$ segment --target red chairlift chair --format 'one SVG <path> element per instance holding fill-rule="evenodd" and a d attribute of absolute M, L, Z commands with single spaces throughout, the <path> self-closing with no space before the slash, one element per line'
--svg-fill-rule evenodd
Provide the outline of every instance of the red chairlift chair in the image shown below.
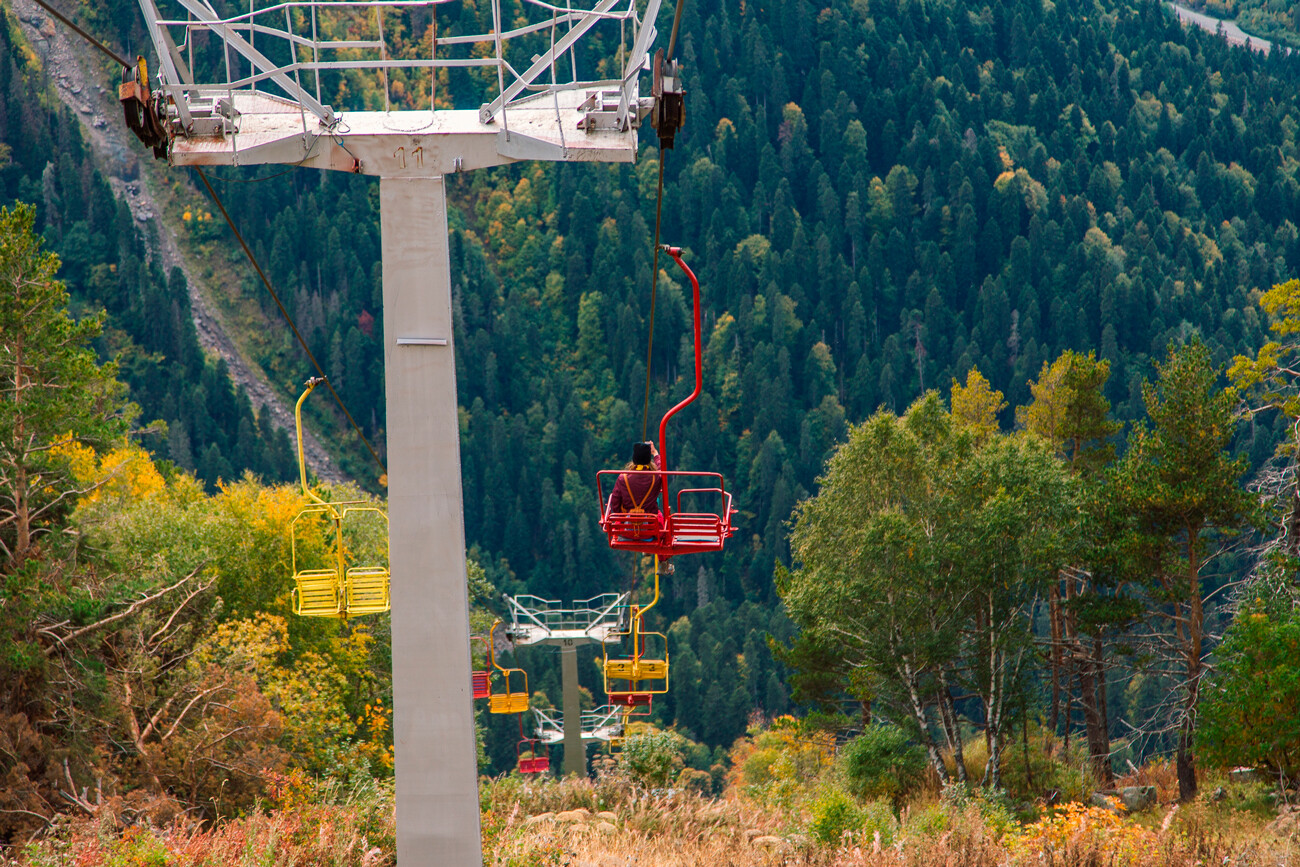
<path fill-rule="evenodd" d="M 731 519 L 736 510 L 720 474 L 708 472 L 674 471 L 661 469 L 644 471 L 604 470 L 597 473 L 598 495 L 601 505 L 601 529 L 606 533 L 611 548 L 655 555 L 665 559 L 682 554 L 721 550 L 727 537 L 733 534 Z M 663 493 L 663 510 L 659 512 L 611 512 L 610 499 L 619 476 L 627 472 L 652 474 L 659 479 Z M 702 354 L 700 289 L 697 278 L 682 259 L 680 248 L 665 246 L 660 248 L 673 258 L 690 279 L 693 291 L 695 366 L 695 390 L 663 416 L 659 428 L 659 453 L 666 457 L 666 427 L 669 419 L 696 399 L 702 391 Z M 701 506 L 699 500 L 714 501 L 717 511 L 684 511 L 683 494 L 688 497 L 687 505 Z M 675 503 L 670 503 L 673 482 L 685 484 L 675 490 Z"/>
<path fill-rule="evenodd" d="M 520 739 L 517 745 L 517 769 L 524 774 L 534 774 L 548 772 L 550 768 L 549 747 L 537 738 L 524 735 L 523 718 L 521 713 L 520 718 Z"/>
<path fill-rule="evenodd" d="M 483 642 L 486 648 L 485 653 L 485 662 L 486 668 L 481 670 L 471 668 L 471 679 L 472 695 L 474 700 L 488 698 L 491 694 L 491 684 L 490 679 L 492 664 L 492 648 L 485 635 L 472 635 L 471 640 L 471 665 L 473 665 L 473 642 L 478 641 Z"/>

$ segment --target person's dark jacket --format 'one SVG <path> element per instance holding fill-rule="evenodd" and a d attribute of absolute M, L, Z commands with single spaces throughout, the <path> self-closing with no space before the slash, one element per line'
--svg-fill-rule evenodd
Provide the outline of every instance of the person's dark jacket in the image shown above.
<path fill-rule="evenodd" d="M 654 513 L 659 511 L 658 499 L 662 489 L 662 478 L 647 472 L 639 472 L 635 470 L 627 470 L 619 475 L 609 501 L 609 513 L 622 513 L 631 512 L 638 508 L 643 512 Z M 655 469 L 662 469 L 662 459 L 656 456 Z"/>

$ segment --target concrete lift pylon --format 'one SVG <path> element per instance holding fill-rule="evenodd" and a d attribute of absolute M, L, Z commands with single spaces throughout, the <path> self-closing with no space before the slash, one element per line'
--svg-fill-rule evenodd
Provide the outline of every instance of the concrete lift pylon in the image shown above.
<path fill-rule="evenodd" d="M 360 173 L 380 178 L 385 359 L 398 863 L 404 867 L 477 867 L 482 863 L 470 669 L 468 610 L 445 176 L 525 160 L 633 162 L 639 125 L 654 101 L 640 96 L 640 74 L 648 69 L 660 0 L 582 0 L 524 1 L 505 29 L 500 0 L 491 0 L 493 24 L 490 33 L 438 35 L 438 0 L 289 0 L 222 16 L 208 0 L 139 0 L 158 63 L 157 79 L 149 82 L 140 63 L 123 86 L 123 99 L 138 93 L 164 141 L 151 143 L 177 166 L 289 165 Z M 379 76 L 384 88 L 385 111 L 344 111 L 330 106 L 321 81 L 342 72 Z M 478 110 L 439 109 L 437 72 L 485 69 L 495 84 Z M 401 69 L 407 76 L 429 76 L 428 108 L 393 109 L 389 71 Z M 420 9 L 430 23 L 400 57 L 383 34 Z M 574 50 L 590 31 L 603 29 L 618 55 L 592 58 Z M 584 62 L 602 61 L 618 78 L 580 78 Z M 197 71 L 220 69 L 222 81 L 198 81 Z"/>

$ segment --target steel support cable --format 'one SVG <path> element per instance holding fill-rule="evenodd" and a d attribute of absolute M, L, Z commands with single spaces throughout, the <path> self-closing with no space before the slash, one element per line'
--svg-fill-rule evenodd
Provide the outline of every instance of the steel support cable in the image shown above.
<path fill-rule="evenodd" d="M 98 40 L 55 9 L 44 0 L 34 0 L 34 2 L 55 18 L 74 31 L 86 41 L 123 67 L 128 69 L 133 66 L 130 62 Z"/>
<path fill-rule="evenodd" d="M 387 475 L 386 465 L 354 419 L 341 397 L 337 392 L 297 328 L 291 316 L 281 301 L 243 236 L 233 221 L 206 175 L 201 168 L 196 167 L 196 171 L 201 179 L 209 195 L 234 234 L 245 255 L 274 301 L 298 342 L 342 411 L 385 475 Z"/>
<path fill-rule="evenodd" d="M 652 286 L 646 368 L 645 394 L 643 416 L 642 441 L 646 440 L 648 428 L 648 415 L 650 402 L 652 357 L 657 287 L 659 270 L 660 234 L 663 193 L 663 183 L 665 152 L 661 149 L 659 156 L 658 183 L 652 268 Z"/>
<path fill-rule="evenodd" d="M 680 24 L 685 0 L 677 0 L 669 44 L 665 57 L 665 62 L 671 61 L 675 55 L 675 50 L 678 38 Z"/>
<path fill-rule="evenodd" d="M 646 366 L 645 398 L 643 416 L 642 441 L 646 439 L 648 428 L 648 415 L 650 400 L 652 357 L 657 288 L 659 269 L 660 237 L 663 191 L 664 164 L 666 157 L 666 150 L 661 146 L 659 156 L 659 162 L 652 276 L 651 305 Z M 665 56 L 665 62 L 670 62 L 674 55 L 685 0 L 677 0 L 668 49 Z"/>

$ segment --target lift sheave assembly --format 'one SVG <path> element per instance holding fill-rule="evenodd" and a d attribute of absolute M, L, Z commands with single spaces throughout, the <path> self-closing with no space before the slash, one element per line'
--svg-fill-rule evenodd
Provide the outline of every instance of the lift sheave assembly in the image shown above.
<path fill-rule="evenodd" d="M 311 503 L 294 518 L 290 528 L 293 577 L 293 611 L 300 616 L 343 618 L 390 611 L 390 574 L 387 565 L 357 562 L 347 539 L 360 537 L 368 530 L 380 540 L 371 542 L 379 547 L 387 548 L 387 515 L 383 510 L 364 501 L 328 502 L 312 491 L 307 482 L 301 413 L 303 403 L 321 379 L 309 379 L 295 406 L 295 418 L 300 479 L 304 497 Z M 301 568 L 302 560 L 320 560 L 309 556 L 308 529 L 324 523 L 325 557 L 332 565 L 315 568 Z"/>

